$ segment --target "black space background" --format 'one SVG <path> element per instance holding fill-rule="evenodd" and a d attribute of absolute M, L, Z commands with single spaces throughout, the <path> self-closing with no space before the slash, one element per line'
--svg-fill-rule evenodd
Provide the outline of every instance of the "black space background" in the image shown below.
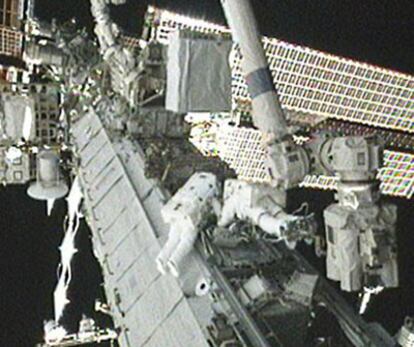
<path fill-rule="evenodd" d="M 375 1 L 371 0 L 252 0 L 263 33 L 303 45 L 408 73 L 414 74 L 414 1 L 394 0 Z M 62 238 L 63 202 L 59 203 L 51 218 L 46 219 L 44 204 L 28 199 L 25 194 L 25 187 L 0 188 L 0 347 L 29 347 L 42 340 L 42 320 L 53 316 L 52 295 L 56 279 L 56 267 L 59 259 L 58 246 Z M 398 230 L 400 253 L 401 288 L 388 291 L 375 298 L 365 318 L 378 320 L 393 333 L 398 329 L 405 315 L 414 314 L 414 303 L 412 297 L 414 282 L 413 276 L 414 258 L 412 249 L 414 245 L 414 232 L 413 201 L 394 199 L 399 206 Z M 82 312 L 92 313 L 94 299 L 101 295 L 99 268 L 92 254 L 87 228 L 83 227 L 77 237 L 79 252 L 74 259 L 74 278 L 70 292 L 73 304 L 69 307 L 65 320 L 70 328 L 74 329 Z M 142 15 L 149 3 L 224 24 L 224 17 L 218 0 L 143 1 L 129 0 L 127 5 L 113 9 L 113 17 L 127 31 L 132 33 L 141 32 Z M 92 27 L 88 0 L 36 0 L 36 14 L 47 21 L 56 16 L 60 21 L 75 17 L 80 26 Z M 332 200 L 332 193 L 297 191 L 290 193 L 292 206 L 309 199 L 315 210 L 319 211 Z"/>

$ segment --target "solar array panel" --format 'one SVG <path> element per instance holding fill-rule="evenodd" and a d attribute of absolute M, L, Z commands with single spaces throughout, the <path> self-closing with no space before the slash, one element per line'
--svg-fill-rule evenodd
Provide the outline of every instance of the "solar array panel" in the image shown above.
<path fill-rule="evenodd" d="M 305 47 L 296 46 L 276 39 L 265 38 L 264 43 L 277 90 L 280 96 L 281 102 L 285 109 L 297 112 L 301 112 L 380 127 L 414 133 L 414 77 L 397 73 L 319 52 Z M 235 97 L 245 101 L 248 97 L 246 86 L 240 65 L 240 56 L 235 60 L 233 81 Z"/>
<path fill-rule="evenodd" d="M 22 32 L 0 25 L 0 54 L 15 57 L 20 59 L 22 52 L 22 46 L 23 36 Z"/>
<path fill-rule="evenodd" d="M 156 9 L 151 6 L 149 11 L 155 11 L 156 15 L 154 16 L 149 16 L 154 20 L 150 24 L 155 32 L 154 38 L 161 43 L 168 44 L 170 34 L 177 29 L 186 29 L 204 33 L 215 33 L 219 34 L 224 33 L 231 33 L 228 29 L 222 26 L 202 20 L 182 15 L 165 10 Z"/>
<path fill-rule="evenodd" d="M 338 180 L 338 178 L 333 176 L 326 176 L 322 175 L 318 176 L 312 175 L 308 175 L 300 185 L 300 187 L 317 189 L 326 190 L 333 190 L 337 188 Z"/>
<path fill-rule="evenodd" d="M 387 194 L 401 197 L 412 198 L 414 194 L 414 155 L 400 152 L 385 151 L 384 158 L 385 167 L 380 171 L 379 176 L 380 180 L 382 181 L 381 186 L 382 191 Z"/>
<path fill-rule="evenodd" d="M 231 168 L 235 171 L 239 178 L 254 182 L 270 182 L 270 177 L 265 166 L 265 151 L 262 145 L 262 136 L 260 132 L 254 129 L 248 128 L 243 128 L 227 126 L 228 127 L 222 126 L 216 135 L 218 150 L 218 154 L 222 160 L 228 163 Z"/>
<path fill-rule="evenodd" d="M 273 38 L 264 38 L 264 45 L 282 105 L 286 110 L 295 112 L 344 120 L 378 127 L 414 133 L 414 78 L 410 75 L 399 73 L 317 51 L 309 48 L 295 45 Z M 184 28 L 207 33 L 229 33 L 228 29 L 218 25 L 165 11 L 157 10 L 154 23 L 155 37 L 162 42 L 167 43 L 169 33 L 178 28 Z M 249 102 L 246 84 L 240 66 L 240 54 L 236 51 L 233 55 L 233 96 L 237 102 Z"/>

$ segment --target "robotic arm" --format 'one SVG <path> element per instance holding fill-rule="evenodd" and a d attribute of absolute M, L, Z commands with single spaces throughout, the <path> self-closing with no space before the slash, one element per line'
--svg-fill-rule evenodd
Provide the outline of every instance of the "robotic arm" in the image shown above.
<path fill-rule="evenodd" d="M 283 240 L 289 248 L 294 248 L 298 240 L 308 237 L 314 233 L 315 226 L 312 215 L 308 216 L 299 216 L 288 214 L 284 211 L 286 200 L 286 193 L 282 191 L 274 189 L 266 184 L 253 184 L 234 179 L 230 179 L 225 182 L 223 203 L 223 207 L 220 218 L 218 222 L 218 227 L 225 227 L 232 223 L 235 219 L 246 220 L 259 227 L 266 233 L 279 240 Z"/>
<path fill-rule="evenodd" d="M 288 130 L 287 122 L 274 86 L 272 77 L 264 51 L 254 13 L 249 0 L 222 0 L 222 6 L 233 35 L 233 40 L 238 44 L 242 57 L 242 65 L 252 102 L 252 113 L 254 125 L 262 132 L 267 152 L 267 166 L 272 177 L 273 185 L 285 189 L 297 186 L 309 172 L 309 158 L 304 148 L 297 146 Z"/>

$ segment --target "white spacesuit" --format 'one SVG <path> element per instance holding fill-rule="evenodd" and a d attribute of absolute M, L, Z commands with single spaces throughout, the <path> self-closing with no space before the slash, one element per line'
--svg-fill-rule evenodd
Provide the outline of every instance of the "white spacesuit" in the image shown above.
<path fill-rule="evenodd" d="M 239 180 L 233 179 L 228 179 L 225 183 L 223 201 L 223 207 L 218 224 L 221 228 L 227 226 L 236 219 L 247 221 L 259 227 L 265 232 L 277 238 L 284 239 L 288 246 L 294 248 L 296 243 L 288 241 L 286 237 L 286 233 L 289 228 L 289 224 L 297 221 L 299 217 L 287 214 L 284 210 L 286 202 L 286 192 L 281 190 L 276 189 L 267 184 L 254 184 Z"/>
<path fill-rule="evenodd" d="M 200 223 L 207 215 L 213 211 L 218 212 L 219 201 L 218 203 L 219 189 L 218 182 L 216 176 L 210 173 L 195 173 L 178 191 L 168 202 L 161 211 L 164 221 L 170 225 L 170 229 L 167 241 L 156 259 L 157 267 L 161 273 L 170 272 L 174 277 L 179 277 L 179 265 L 182 260 L 191 250 L 197 238 L 199 229 L 198 227 Z"/>

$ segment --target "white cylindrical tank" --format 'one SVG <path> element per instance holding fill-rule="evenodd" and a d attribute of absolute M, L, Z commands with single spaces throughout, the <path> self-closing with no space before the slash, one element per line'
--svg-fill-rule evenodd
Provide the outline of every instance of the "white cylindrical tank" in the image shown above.
<path fill-rule="evenodd" d="M 64 197 L 68 191 L 68 187 L 64 181 L 63 182 L 60 175 L 59 160 L 59 156 L 51 150 L 42 150 L 37 157 L 37 177 L 36 182 L 32 183 L 28 189 L 27 193 L 31 197 L 38 200 L 52 200 Z"/>

